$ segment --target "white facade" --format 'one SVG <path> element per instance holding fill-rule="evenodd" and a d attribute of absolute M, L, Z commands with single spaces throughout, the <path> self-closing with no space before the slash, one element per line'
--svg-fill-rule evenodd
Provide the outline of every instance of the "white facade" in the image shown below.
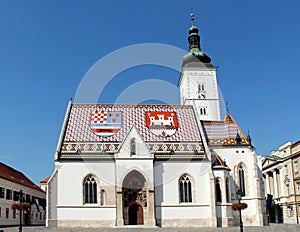
<path fill-rule="evenodd" d="M 295 143 L 288 142 L 280 146 L 278 150 L 274 151 L 268 156 L 264 157 L 262 162 L 263 166 L 262 167 L 264 180 L 265 196 L 268 201 L 267 207 L 268 209 L 268 220 L 272 223 L 281 223 L 298 224 L 300 220 L 300 175 L 299 171 L 300 153 L 300 143 L 299 141 Z"/>
<path fill-rule="evenodd" d="M 0 226 L 10 226 L 19 225 L 20 219 L 19 210 L 13 210 L 12 205 L 19 202 L 19 197 L 15 197 L 17 193 L 18 195 L 21 189 L 24 195 L 24 199 L 26 203 L 30 204 L 30 209 L 23 211 L 22 224 L 25 225 L 45 225 L 46 213 L 46 209 L 42 202 L 45 198 L 45 193 L 40 188 L 40 191 L 36 185 L 35 188 L 26 186 L 15 181 L 21 176 L 23 180 L 27 182 L 29 180 L 23 175 L 18 172 L 16 176 L 14 174 L 15 170 L 11 168 L 10 176 L 14 177 L 14 181 L 2 177 L 8 166 L 6 166 L 3 170 L 1 165 L 0 190 Z M 35 198 L 36 199 L 40 199 L 40 202 L 36 202 Z M 32 182 L 32 186 L 34 185 Z"/>
<path fill-rule="evenodd" d="M 55 170 L 48 183 L 47 193 L 48 199 L 48 212 L 47 225 L 62 227 L 115 227 L 130 225 L 137 225 L 171 227 L 226 227 L 239 225 L 239 214 L 231 209 L 231 204 L 237 202 L 236 193 L 239 188 L 244 194 L 242 201 L 248 204 L 248 208 L 243 211 L 244 225 L 249 226 L 259 226 L 265 224 L 264 199 L 261 171 L 250 137 L 246 137 L 230 115 L 221 121 L 219 97 L 216 70 L 210 63 L 210 58 L 200 50 L 200 41 L 197 28 L 193 25 L 189 32 L 190 51 L 183 61 L 182 74 L 179 81 L 181 97 L 181 105 L 80 105 L 69 103 L 55 157 Z M 105 121 L 111 112 L 122 115 L 122 126 L 110 137 L 101 137 L 101 133 L 110 133 L 101 129 L 101 122 L 98 126 L 96 136 L 90 128 L 90 117 Z M 149 126 L 146 115 L 151 115 Z M 156 128 L 161 130 L 158 134 L 153 132 Z M 171 121 L 168 115 L 173 115 Z M 165 133 L 172 129 L 172 133 Z"/>

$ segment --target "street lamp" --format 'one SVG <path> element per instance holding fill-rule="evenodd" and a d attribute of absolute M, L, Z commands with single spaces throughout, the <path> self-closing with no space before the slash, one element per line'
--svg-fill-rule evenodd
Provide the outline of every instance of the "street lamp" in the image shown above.
<path fill-rule="evenodd" d="M 23 200 L 23 192 L 24 191 L 20 190 L 20 194 L 19 198 L 20 202 L 20 208 L 19 212 L 20 216 L 19 231 L 20 232 L 22 232 L 22 206 L 21 206 L 24 201 Z"/>
<path fill-rule="evenodd" d="M 241 211 L 241 207 L 239 207 L 239 211 L 240 221 L 240 231 L 243 232 L 243 224 Z M 236 193 L 237 195 L 238 203 L 240 204 L 242 196 L 242 192 L 239 188 Z"/>

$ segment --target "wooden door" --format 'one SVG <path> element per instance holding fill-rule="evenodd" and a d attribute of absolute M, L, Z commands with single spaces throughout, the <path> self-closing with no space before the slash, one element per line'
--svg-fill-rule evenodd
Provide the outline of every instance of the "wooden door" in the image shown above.
<path fill-rule="evenodd" d="M 143 210 L 142 206 L 141 206 L 138 204 L 134 204 L 129 207 L 129 225 L 143 225 L 144 223 L 143 214 Z"/>
<path fill-rule="evenodd" d="M 137 216 L 137 225 L 143 225 L 144 224 L 143 215 L 143 210 L 142 206 L 138 205 Z"/>

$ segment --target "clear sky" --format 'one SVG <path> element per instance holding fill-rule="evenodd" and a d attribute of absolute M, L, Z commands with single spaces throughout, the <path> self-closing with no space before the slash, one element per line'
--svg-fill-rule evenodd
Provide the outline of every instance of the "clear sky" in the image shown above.
<path fill-rule="evenodd" d="M 225 99 L 229 104 L 230 112 L 244 131 L 250 130 L 258 154 L 266 155 L 287 141 L 295 142 L 300 139 L 299 75 L 300 33 L 300 0 L 294 0 L 254 0 L 250 1 L 232 0 L 159 0 L 143 1 L 131 0 L 125 1 L 67 0 L 29 1 L 4 0 L 0 2 L 0 73 L 1 83 L 0 88 L 1 110 L 0 118 L 1 140 L 0 160 L 5 163 L 23 172 L 36 183 L 53 173 L 54 163 L 53 156 L 59 135 L 69 97 L 74 96 L 81 79 L 93 64 L 109 53 L 126 46 L 141 43 L 164 43 L 188 50 L 187 35 L 190 24 L 190 10 L 192 5 L 196 23 L 200 30 L 202 48 L 212 59 L 212 65 L 219 66 L 218 75 L 219 84 Z M 179 76 L 177 72 L 161 67 L 140 66 L 121 73 L 112 80 L 100 102 L 114 102 L 116 97 L 129 85 L 140 80 L 152 78 L 164 80 L 176 85 Z"/>

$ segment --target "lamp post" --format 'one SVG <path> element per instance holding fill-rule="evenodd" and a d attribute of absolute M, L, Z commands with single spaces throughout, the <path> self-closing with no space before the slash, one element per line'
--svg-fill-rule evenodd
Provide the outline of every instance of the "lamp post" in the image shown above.
<path fill-rule="evenodd" d="M 240 223 L 240 231 L 243 232 L 243 223 L 242 219 L 241 206 L 239 209 Z M 238 189 L 236 193 L 237 195 L 238 203 L 240 204 L 242 196 L 242 192 L 239 188 L 239 191 Z"/>
<path fill-rule="evenodd" d="M 20 208 L 19 212 L 20 216 L 19 231 L 20 232 L 22 232 L 22 207 L 21 206 L 23 202 L 23 192 L 24 191 L 20 190 L 20 197 L 19 195 L 20 203 Z"/>

